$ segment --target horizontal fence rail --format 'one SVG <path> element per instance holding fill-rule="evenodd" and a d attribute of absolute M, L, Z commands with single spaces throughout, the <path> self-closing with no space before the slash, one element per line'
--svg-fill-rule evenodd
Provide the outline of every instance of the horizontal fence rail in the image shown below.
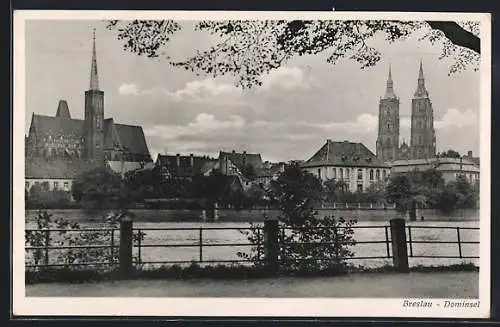
<path fill-rule="evenodd" d="M 208 249 L 215 248 L 226 248 L 229 252 L 236 254 L 235 247 L 246 248 L 254 247 L 260 259 L 265 262 L 266 247 L 264 226 L 257 227 L 186 227 L 132 228 L 132 247 L 134 251 L 133 265 L 140 268 L 145 265 L 186 264 L 195 262 L 199 264 L 250 263 L 255 260 L 242 257 L 234 259 L 228 257 L 212 258 L 207 256 Z M 25 247 L 26 253 L 31 253 L 36 260 L 27 261 L 25 268 L 96 266 L 94 267 L 114 267 L 120 264 L 122 252 L 120 245 L 121 237 L 119 228 L 84 228 L 80 229 L 26 229 L 26 235 L 37 235 L 35 244 L 30 244 Z M 478 259 L 478 256 L 464 255 L 464 245 L 478 245 L 479 241 L 464 240 L 463 236 L 466 231 L 478 231 L 479 227 L 429 226 L 410 226 L 404 226 L 406 235 L 407 253 L 407 258 L 460 259 Z M 381 224 L 368 226 L 338 227 L 336 232 L 340 234 L 347 228 L 354 230 L 374 230 L 377 238 L 370 240 L 339 241 L 353 246 L 368 245 L 385 245 L 378 255 L 355 255 L 343 258 L 343 260 L 354 260 L 393 259 L 393 232 L 390 225 Z M 183 248 L 194 249 L 196 253 L 194 259 L 188 260 L 173 257 L 164 260 L 152 255 L 145 256 L 146 251 L 168 249 Z M 248 241 L 236 241 L 226 240 L 214 242 L 207 237 L 207 233 L 231 231 L 242 233 L 252 231 L 256 234 L 257 240 L 252 242 Z M 333 244 L 336 242 L 312 242 L 284 241 L 284 237 L 292 232 L 292 228 L 279 226 L 279 245 L 282 249 L 287 246 L 308 246 L 312 247 Z M 436 254 L 420 254 L 415 251 L 420 244 L 456 244 L 456 255 L 442 254 L 438 246 Z M 453 232 L 454 238 L 445 240 L 435 239 L 423 239 L 426 230 L 435 230 L 438 229 Z M 93 235 L 94 239 L 89 239 L 88 243 L 72 241 L 65 243 L 58 238 L 76 233 Z M 192 236 L 187 241 L 170 239 L 166 234 L 171 233 L 175 235 L 188 232 Z M 156 240 L 150 237 L 151 233 L 167 233 Z M 294 258 L 294 260 L 329 260 L 322 258 Z M 281 253 L 277 255 L 280 262 L 288 259 Z M 299 229 L 309 228 L 322 229 L 327 227 L 300 227 Z M 96 250 L 94 257 L 87 255 Z M 81 256 L 74 260 L 75 253 Z M 81 258 L 92 258 L 87 262 Z"/>

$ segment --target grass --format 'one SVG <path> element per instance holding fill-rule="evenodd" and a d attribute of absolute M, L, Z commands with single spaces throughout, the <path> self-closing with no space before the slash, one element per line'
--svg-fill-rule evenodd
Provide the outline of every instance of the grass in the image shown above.
<path fill-rule="evenodd" d="M 350 274 L 385 273 L 398 273 L 394 267 L 389 265 L 376 268 L 367 268 L 362 266 L 352 267 L 339 266 L 328 269 L 313 271 L 290 271 L 282 270 L 275 274 L 262 266 L 226 265 L 217 265 L 203 266 L 193 263 L 187 266 L 173 265 L 144 270 L 135 270 L 126 276 L 122 275 L 118 270 L 98 271 L 91 269 L 80 269 L 68 268 L 46 269 L 38 271 L 26 271 L 25 276 L 26 284 L 49 283 L 82 283 L 90 281 L 103 281 L 129 279 L 144 280 L 166 279 L 171 280 L 207 279 L 220 280 L 232 280 L 259 279 L 271 277 L 328 277 L 342 276 Z M 455 265 L 439 266 L 418 266 L 410 267 L 410 272 L 426 273 L 447 272 L 478 272 L 480 268 L 471 263 L 464 263 Z"/>

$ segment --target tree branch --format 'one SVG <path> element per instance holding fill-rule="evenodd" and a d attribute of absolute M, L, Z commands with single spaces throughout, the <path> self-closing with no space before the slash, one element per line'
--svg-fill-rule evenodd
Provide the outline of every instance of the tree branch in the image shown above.
<path fill-rule="evenodd" d="M 429 26 L 433 29 L 439 30 L 443 32 L 446 37 L 455 45 L 467 48 L 479 54 L 480 54 L 480 38 L 477 36 L 461 27 L 460 25 L 454 22 L 434 21 L 426 21 Z"/>

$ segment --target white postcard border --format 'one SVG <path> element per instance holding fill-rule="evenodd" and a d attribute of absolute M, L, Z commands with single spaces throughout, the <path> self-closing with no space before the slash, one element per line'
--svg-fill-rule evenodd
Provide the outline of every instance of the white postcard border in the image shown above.
<path fill-rule="evenodd" d="M 14 97 L 13 124 L 13 248 L 13 312 L 17 315 L 80 315 L 195 316 L 264 316 L 305 317 L 424 317 L 447 318 L 488 318 L 490 307 L 490 153 L 491 133 L 490 129 L 491 97 L 491 15 L 483 13 L 415 13 L 393 12 L 275 12 L 189 11 L 42 11 L 22 10 L 14 12 Z M 458 299 L 421 299 L 434 303 L 432 308 L 403 307 L 403 299 L 359 298 L 332 299 L 316 298 L 187 298 L 57 298 L 53 297 L 39 298 L 25 296 L 24 259 L 24 156 L 25 92 L 25 21 L 31 19 L 57 20 L 140 19 L 206 20 L 235 19 L 386 19 L 413 20 L 481 20 L 481 70 L 480 151 L 481 162 L 480 233 L 480 269 L 479 292 L 480 306 L 476 309 L 443 309 L 443 305 L 436 306 L 448 300 L 458 301 Z"/>

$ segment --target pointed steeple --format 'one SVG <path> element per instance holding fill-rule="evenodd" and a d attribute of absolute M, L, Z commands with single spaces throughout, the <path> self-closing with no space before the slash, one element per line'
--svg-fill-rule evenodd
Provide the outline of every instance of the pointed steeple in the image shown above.
<path fill-rule="evenodd" d="M 96 51 L 95 40 L 96 40 L 95 35 L 95 27 L 93 30 L 93 39 L 92 60 L 91 64 L 90 85 L 90 90 L 99 90 L 98 70 L 97 69 Z"/>
<path fill-rule="evenodd" d="M 393 85 L 392 74 L 391 66 L 389 66 L 389 73 L 386 87 L 386 91 L 384 97 L 385 98 L 396 98 L 396 96 L 394 93 Z"/>
<path fill-rule="evenodd" d="M 415 97 L 428 97 L 428 93 L 425 87 L 425 82 L 423 70 L 422 60 L 420 60 L 420 64 L 419 71 L 417 88 L 414 94 Z"/>

